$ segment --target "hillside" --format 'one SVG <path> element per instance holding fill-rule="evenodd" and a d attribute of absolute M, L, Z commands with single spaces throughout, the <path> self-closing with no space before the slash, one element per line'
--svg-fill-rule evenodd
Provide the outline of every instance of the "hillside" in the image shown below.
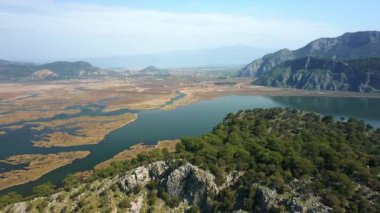
<path fill-rule="evenodd" d="M 109 71 L 105 70 L 95 67 L 90 64 L 86 62 L 81 61 L 75 62 L 59 61 L 45 64 L 38 65 L 29 63 L 25 63 L 13 62 L 4 60 L 0 60 L 0 81 L 13 81 L 50 80 L 73 79 L 101 76 L 112 75 L 116 73 Z"/>
<path fill-rule="evenodd" d="M 368 92 L 375 92 L 380 90 L 380 58 L 371 58 L 343 61 L 339 61 L 331 59 L 324 59 L 309 57 L 286 61 L 265 72 L 262 76 L 257 79 L 254 83 L 260 85 L 278 87 L 288 87 L 300 89 L 319 90 L 345 91 Z"/>
<path fill-rule="evenodd" d="M 137 75 L 142 76 L 166 76 L 170 75 L 168 71 L 163 69 L 160 69 L 154 66 L 149 66 L 139 71 Z"/>
<path fill-rule="evenodd" d="M 310 56 L 319 58 L 343 60 L 360 59 L 374 57 L 380 57 L 380 31 L 362 31 L 364 32 L 346 33 L 341 36 L 333 38 L 321 38 L 313 41 L 301 48 L 293 51 L 292 50 L 284 49 L 278 51 L 274 53 L 268 54 L 263 57 L 252 62 L 239 71 L 238 76 L 241 77 L 261 77 L 266 72 L 278 65 L 286 61 Z"/>
<path fill-rule="evenodd" d="M 380 207 L 380 181 L 378 175 L 380 171 L 380 130 L 376 130 L 360 121 L 353 119 L 346 121 L 336 121 L 330 116 L 322 117 L 316 114 L 290 109 L 275 108 L 240 111 L 234 114 L 230 114 L 208 134 L 199 137 L 183 138 L 177 146 L 177 151 L 173 153 L 158 150 L 140 155 L 130 161 L 114 163 L 109 167 L 101 170 L 96 170 L 89 176 L 83 180 L 73 174 L 67 177 L 63 188 L 56 189 L 49 183 L 35 187 L 33 197 L 22 198 L 14 193 L 0 197 L 0 204 L 5 212 L 43 211 L 64 212 L 110 212 L 231 212 L 237 210 L 249 212 L 344 212 L 376 212 Z M 14 201 L 23 201 L 18 203 L 5 206 Z"/>

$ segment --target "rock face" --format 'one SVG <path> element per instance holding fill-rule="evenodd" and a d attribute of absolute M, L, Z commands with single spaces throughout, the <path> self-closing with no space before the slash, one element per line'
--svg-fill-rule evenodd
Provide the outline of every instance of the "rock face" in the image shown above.
<path fill-rule="evenodd" d="M 341 60 L 360 59 L 372 57 L 380 57 L 380 32 L 376 31 L 363 31 L 365 32 L 345 33 L 344 35 L 334 38 L 321 38 L 311 42 L 304 47 L 293 51 L 286 49 L 281 50 L 271 54 L 266 55 L 262 58 L 258 59 L 247 65 L 239 71 L 238 76 L 241 77 L 261 77 L 266 72 L 278 65 L 286 61 L 311 56 L 320 58 Z"/>
<path fill-rule="evenodd" d="M 170 168 L 170 162 L 159 161 L 145 166 L 139 167 L 127 173 L 124 177 L 120 178 L 121 184 L 126 193 L 131 193 L 137 185 L 144 186 L 152 180 L 157 180 L 165 189 L 170 196 L 175 196 L 179 198 L 188 205 L 196 205 L 200 206 L 203 212 L 207 212 L 211 211 L 208 205 L 209 197 L 216 195 L 222 190 L 235 184 L 244 173 L 235 171 L 227 175 L 223 185 L 217 186 L 215 182 L 215 176 L 209 172 L 203 170 L 193 165 L 188 163 L 175 169 Z M 269 212 L 274 209 L 282 206 L 292 212 L 331 212 L 331 208 L 326 206 L 321 203 L 319 198 L 310 195 L 306 197 L 299 194 L 294 190 L 286 194 L 278 194 L 277 192 L 259 184 L 254 184 L 254 187 L 257 187 L 256 196 L 256 207 L 262 212 Z M 301 187 L 296 185 L 302 185 L 299 181 L 295 181 L 293 189 Z"/>
<path fill-rule="evenodd" d="M 256 195 L 256 204 L 261 212 L 265 212 L 266 213 L 270 212 L 275 208 L 282 206 L 289 210 L 289 212 L 297 213 L 297 212 L 301 213 L 305 212 L 312 213 L 327 213 L 332 211 L 332 209 L 322 204 L 318 198 L 312 196 L 307 199 L 295 196 L 289 197 L 291 198 L 281 195 L 277 194 L 276 192 L 266 187 L 259 186 Z"/>
<path fill-rule="evenodd" d="M 176 196 L 183 199 L 185 203 L 194 204 L 192 203 L 200 204 L 204 204 L 207 199 L 207 194 L 214 193 L 215 195 L 218 191 L 218 188 L 214 181 L 215 177 L 210 173 L 200 169 L 192 164 L 186 164 L 177 168 L 169 173 L 169 163 L 162 161 L 156 162 L 145 166 L 139 167 L 129 172 L 123 177 L 122 177 L 120 182 L 125 191 L 129 193 L 134 191 L 137 186 L 144 186 L 152 180 L 158 180 L 163 185 L 170 196 Z"/>
<path fill-rule="evenodd" d="M 195 203 L 202 206 L 206 206 L 207 196 L 209 194 L 215 194 L 218 192 L 218 188 L 214 181 L 216 177 L 210 173 L 200 169 L 197 167 L 190 164 L 187 164 L 176 169 L 167 177 L 166 182 L 166 188 L 169 195 L 183 198 L 185 202 L 191 204 Z"/>
<path fill-rule="evenodd" d="M 324 59 L 309 57 L 305 58 L 290 60 L 283 63 L 266 72 L 254 82 L 256 84 L 265 86 L 284 87 L 290 87 L 299 89 L 318 90 L 346 91 L 369 92 L 380 91 L 380 58 L 374 58 L 354 60 L 344 61 L 339 61 L 331 59 Z"/>
<path fill-rule="evenodd" d="M 161 176 L 169 167 L 169 163 L 162 161 L 157 161 L 157 162 L 144 166 L 139 167 L 129 172 L 123 177 L 121 178 L 120 182 L 122 186 L 126 192 L 131 192 L 135 190 L 137 186 L 144 186 L 152 180 L 154 180 Z"/>

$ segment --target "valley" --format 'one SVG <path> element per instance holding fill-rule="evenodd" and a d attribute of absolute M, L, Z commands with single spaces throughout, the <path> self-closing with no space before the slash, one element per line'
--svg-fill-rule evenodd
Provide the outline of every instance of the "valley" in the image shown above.
<path fill-rule="evenodd" d="M 58 154 L 62 152 L 82 151 L 91 152 L 88 157 L 69 166 L 70 162 L 65 163 L 65 167 L 52 171 L 62 165 L 51 167 L 45 170 L 37 170 L 41 179 L 30 184 L 10 187 L 17 184 L 11 181 L 5 181 L 3 188 L 12 187 L 2 192 L 17 189 L 28 191 L 25 187 L 30 189 L 41 181 L 49 180 L 57 184 L 70 172 L 79 172 L 96 168 L 103 168 L 113 162 L 132 158 L 140 153 L 157 149 L 152 145 L 162 140 L 179 138 L 188 135 L 199 135 L 211 128 L 224 114 L 241 109 L 256 107 L 287 106 L 302 108 L 302 103 L 309 99 L 332 100 L 336 98 L 355 101 L 366 100 L 376 103 L 380 95 L 376 93 L 361 93 L 301 90 L 257 86 L 251 85 L 250 79 L 229 77 L 228 82 L 236 82 L 232 85 L 216 84 L 223 81 L 216 77 L 211 77 L 207 75 L 188 76 L 181 74 L 164 77 L 141 76 L 134 79 L 120 79 L 103 81 L 97 80 L 72 80 L 32 83 L 3 84 L 0 94 L 2 98 L 0 105 L 2 111 L 0 115 L 1 123 L 0 147 L 3 151 L 0 156 L 3 161 L 1 166 L 7 169 L 0 172 L 8 177 L 14 176 L 12 167 L 6 159 L 11 158 L 17 158 L 25 153 L 46 156 Z M 331 111 L 330 106 L 325 104 L 326 111 L 317 106 L 308 110 L 341 116 L 357 116 L 362 119 L 368 120 L 372 125 L 380 126 L 379 118 L 369 116 L 361 114 L 356 115 L 350 110 L 341 114 L 337 111 Z M 290 100 L 301 99 L 301 106 L 287 102 L 282 103 L 277 101 L 281 97 L 286 97 Z M 201 118 L 205 112 L 209 120 L 199 127 L 195 118 Z M 218 112 L 212 120 L 210 113 L 219 107 Z M 156 148 L 161 149 L 165 148 L 165 143 L 159 143 Z M 168 143 L 168 148 L 171 153 L 174 147 Z M 144 136 L 144 130 L 149 130 L 149 134 Z M 47 157 L 54 164 L 54 157 Z M 30 173 L 19 173 L 20 177 Z M 133 146 L 142 142 L 142 146 Z M 167 113 L 175 117 L 167 117 Z M 31 180 L 36 180 L 34 175 Z M 59 173 L 59 179 L 55 173 Z"/>

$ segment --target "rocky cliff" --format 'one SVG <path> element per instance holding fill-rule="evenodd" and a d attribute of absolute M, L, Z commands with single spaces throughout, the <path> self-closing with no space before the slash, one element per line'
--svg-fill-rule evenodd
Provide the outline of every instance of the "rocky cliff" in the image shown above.
<path fill-rule="evenodd" d="M 205 212 L 210 212 L 212 211 L 209 205 L 214 197 L 226 188 L 235 186 L 243 172 L 232 172 L 227 175 L 221 186 L 216 184 L 214 175 L 193 165 L 188 163 L 176 165 L 174 161 L 158 161 L 147 165 L 138 167 L 121 175 L 112 178 L 108 178 L 61 191 L 47 197 L 39 197 L 32 200 L 13 204 L 2 210 L 5 212 L 37 212 L 41 210 L 53 212 L 84 212 L 89 210 L 96 211 L 107 211 L 107 209 L 117 212 L 121 211 L 126 212 L 185 212 L 194 209 L 194 205 L 201 207 L 196 211 Z M 281 207 L 291 209 L 291 212 L 328 212 L 332 209 L 321 203 L 319 197 L 304 197 L 294 191 L 285 195 L 279 195 L 276 191 L 257 184 L 256 201 L 261 212 L 269 212 L 275 208 Z M 168 199 L 178 199 L 178 203 L 174 206 L 169 205 L 161 198 L 156 198 L 152 203 L 152 193 L 157 194 L 157 190 L 162 190 L 167 193 Z M 151 188 L 152 183 L 157 183 L 157 187 Z"/>
<path fill-rule="evenodd" d="M 265 72 L 262 76 L 257 79 L 254 83 L 259 85 L 279 87 L 290 87 L 299 89 L 320 90 L 345 91 L 370 92 L 375 92 L 380 90 L 380 58 L 359 59 L 359 60 L 340 61 L 332 59 L 324 59 L 309 57 L 298 59 L 290 60 L 276 66 L 270 70 Z"/>
<path fill-rule="evenodd" d="M 277 52 L 266 55 L 263 58 L 255 60 L 239 71 L 238 76 L 241 77 L 261 77 L 265 72 L 286 61 L 310 56 L 321 58 L 342 60 L 359 59 L 371 57 L 380 57 L 380 32 L 376 31 L 362 31 L 364 32 L 346 33 L 341 36 L 333 38 L 321 38 L 313 41 L 301 48 L 293 51 L 286 49 L 281 50 Z"/>

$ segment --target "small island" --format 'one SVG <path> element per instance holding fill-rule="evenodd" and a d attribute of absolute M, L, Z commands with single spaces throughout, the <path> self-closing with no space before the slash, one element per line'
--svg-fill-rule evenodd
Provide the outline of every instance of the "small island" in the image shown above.
<path fill-rule="evenodd" d="M 34 142 L 34 146 L 41 147 L 62 147 L 75 146 L 89 144 L 95 144 L 99 143 L 103 140 L 106 135 L 115 130 L 136 120 L 137 118 L 137 114 L 125 113 L 126 114 L 111 116 L 90 116 L 76 117 L 64 120 L 55 120 L 48 122 L 40 122 L 32 123 L 39 125 L 39 128 L 47 128 L 56 129 L 57 131 L 50 134 L 46 135 L 46 139 Z M 68 133 L 60 130 L 60 128 L 77 128 L 73 133 Z"/>
<path fill-rule="evenodd" d="M 45 174 L 50 172 L 58 168 L 71 163 L 76 160 L 84 158 L 91 153 L 88 151 L 77 151 L 73 152 L 64 152 L 53 154 L 46 154 L 48 155 L 40 154 L 26 154 L 11 156 L 5 160 L 1 160 L 0 162 L 11 164 L 28 164 L 24 169 L 14 170 L 2 173 L 0 173 L 0 180 L 1 178 L 0 186 L 0 190 L 13 186 L 18 185 L 36 180 Z"/>

